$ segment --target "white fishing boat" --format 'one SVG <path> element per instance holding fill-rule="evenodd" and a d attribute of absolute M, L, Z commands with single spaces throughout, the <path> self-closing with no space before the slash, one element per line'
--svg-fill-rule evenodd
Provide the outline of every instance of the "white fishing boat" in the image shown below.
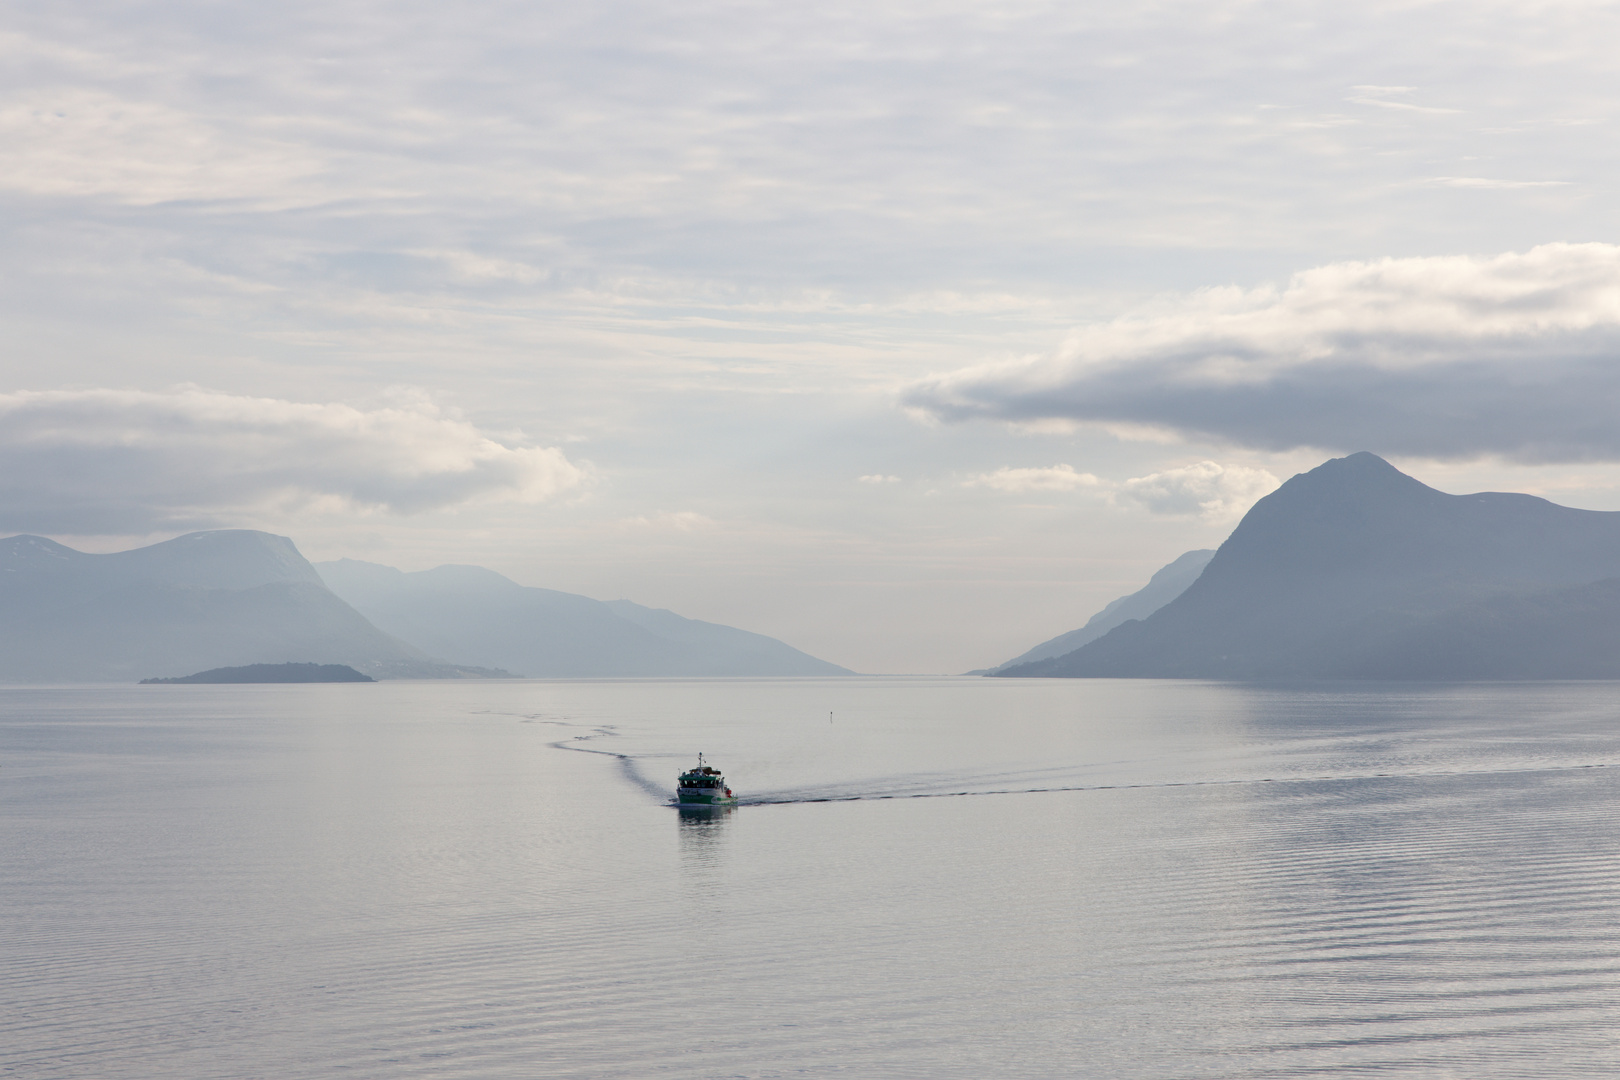
<path fill-rule="evenodd" d="M 684 805 L 734 805 L 737 800 L 720 772 L 705 762 L 704 757 L 700 752 L 697 766 L 680 773 L 677 791 L 678 804 Z"/>

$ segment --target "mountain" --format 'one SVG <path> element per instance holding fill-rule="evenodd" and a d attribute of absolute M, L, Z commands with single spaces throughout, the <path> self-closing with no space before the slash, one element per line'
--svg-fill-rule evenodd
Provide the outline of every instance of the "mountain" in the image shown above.
<path fill-rule="evenodd" d="M 982 675 L 997 674 L 1009 668 L 1066 654 L 1103 635 L 1116 626 L 1134 619 L 1143 619 L 1176 598 L 1196 580 L 1214 554 L 1213 549 L 1202 549 L 1185 553 L 1153 574 L 1148 584 L 1138 591 L 1112 601 L 1079 628 L 1053 638 L 994 668 L 968 673 Z"/>
<path fill-rule="evenodd" d="M 1225 678 L 1326 677 L 1431 679 L 1620 677 L 1620 513 L 1573 510 L 1530 495 L 1501 493 L 1451 495 L 1432 489 L 1369 453 L 1358 453 L 1294 477 L 1251 509 L 1191 587 L 1145 619 L 1126 622 L 1072 652 L 1006 669 L 1002 675 Z"/>
<path fill-rule="evenodd" d="M 411 573 L 377 564 L 346 559 L 318 564 L 319 573 L 332 590 L 381 628 L 436 655 L 463 662 L 496 665 L 533 677 L 725 676 L 835 675 L 852 673 L 765 636 L 649 608 L 623 600 L 604 602 L 573 594 L 519 585 L 495 572 L 480 567 L 452 565 Z"/>
<path fill-rule="evenodd" d="M 328 589 L 289 539 L 247 529 L 193 533 L 144 548 L 108 554 L 83 553 L 41 537 L 23 535 L 0 540 L 0 682 L 134 681 L 143 677 L 257 663 L 310 662 L 346 664 L 372 675 L 432 677 L 463 673 L 382 632 Z"/>

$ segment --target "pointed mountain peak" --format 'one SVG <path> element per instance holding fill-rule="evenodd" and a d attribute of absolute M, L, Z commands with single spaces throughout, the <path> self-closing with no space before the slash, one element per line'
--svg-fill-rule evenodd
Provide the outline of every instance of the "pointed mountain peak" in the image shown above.
<path fill-rule="evenodd" d="M 1620 601 L 1581 592 L 1579 602 L 1547 590 L 1589 589 L 1620 577 L 1620 513 L 1578 510 L 1515 494 L 1452 495 L 1430 488 L 1369 453 L 1336 459 L 1295 477 L 1256 504 L 1185 593 L 1137 624 L 1126 624 L 1028 674 L 1222 678 L 1371 676 L 1376 677 L 1535 677 L 1609 677 L 1620 640 Z M 1598 624 L 1587 616 L 1601 609 Z"/>
<path fill-rule="evenodd" d="M 1397 472 L 1386 460 L 1375 454 L 1368 451 L 1359 451 L 1338 459 L 1330 459 L 1317 468 L 1339 467 L 1343 468 L 1376 469 Z"/>
<path fill-rule="evenodd" d="M 1358 486 L 1379 485 L 1395 488 L 1435 490 L 1399 470 L 1382 458 L 1370 452 L 1362 451 L 1342 458 L 1330 459 L 1314 469 L 1293 478 L 1293 480 L 1308 480 L 1313 486 L 1336 485 Z"/>
<path fill-rule="evenodd" d="M 1294 516 L 1303 513 L 1318 516 L 1336 517 L 1343 514 L 1380 516 L 1390 513 L 1407 513 L 1417 508 L 1457 498 L 1430 487 L 1402 472 L 1377 455 L 1367 452 L 1360 452 L 1343 458 L 1332 459 L 1313 469 L 1292 477 L 1274 492 L 1259 501 L 1239 526 L 1239 532 L 1247 525 L 1274 520 L 1280 515 Z"/>

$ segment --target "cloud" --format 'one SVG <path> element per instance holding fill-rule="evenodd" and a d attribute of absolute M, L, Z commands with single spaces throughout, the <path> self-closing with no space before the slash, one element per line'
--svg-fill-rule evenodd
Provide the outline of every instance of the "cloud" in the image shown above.
<path fill-rule="evenodd" d="M 189 112 L 154 102 L 125 99 L 99 90 L 80 88 L 13 96 L 0 106 L 0 189 L 60 196 L 103 196 L 138 205 L 188 199 L 281 200 L 290 186 L 315 176 L 323 166 L 319 157 L 308 148 L 254 133 L 255 124 L 214 125 Z"/>
<path fill-rule="evenodd" d="M 981 486 L 1009 492 L 1050 491 L 1070 491 L 1085 487 L 1094 487 L 1102 482 L 1091 473 L 1078 473 L 1071 465 L 1059 464 L 1044 468 L 1002 468 L 993 472 L 976 475 L 962 482 L 962 486 L 971 487 Z"/>
<path fill-rule="evenodd" d="M 81 534 L 122 534 L 222 524 L 314 511 L 412 513 L 488 501 L 539 502 L 580 485 L 584 474 L 557 449 L 510 445 L 435 407 L 424 395 L 402 395 L 394 407 L 364 410 L 341 404 L 317 404 L 225 394 L 187 387 L 170 393 L 101 389 L 0 394 L 0 529 Z"/>
<path fill-rule="evenodd" d="M 1350 103 L 1405 111 L 1440 115 L 1457 114 L 1460 110 L 1448 108 L 1420 106 L 1408 102 L 1387 100 L 1392 95 L 1404 95 L 1416 91 L 1416 87 L 1404 86 L 1356 85 L 1351 88 L 1356 94 L 1345 99 Z"/>
<path fill-rule="evenodd" d="M 888 484 L 899 483 L 901 478 L 897 476 L 878 474 L 871 474 L 869 475 L 863 475 L 857 478 L 859 483 L 871 485 L 884 485 Z"/>
<path fill-rule="evenodd" d="M 1225 466 L 1207 460 L 1195 464 L 1128 480 L 1115 491 L 1116 502 L 1137 503 L 1155 514 L 1186 516 L 1196 515 L 1211 520 L 1233 520 L 1241 516 L 1260 498 L 1278 488 L 1280 481 L 1268 471 L 1240 466 Z"/>
<path fill-rule="evenodd" d="M 1117 505 L 1133 505 L 1158 515 L 1197 516 L 1210 520 L 1236 520 L 1255 502 L 1280 484 L 1277 478 L 1265 470 L 1205 461 L 1119 482 L 1104 480 L 1090 473 L 1079 473 L 1071 465 L 1061 464 L 1044 468 L 1004 468 L 970 477 L 960 483 L 964 487 L 986 487 L 1005 492 L 1058 491 L 1088 490 Z"/>
<path fill-rule="evenodd" d="M 1554 244 L 1488 258 L 1430 257 L 1333 264 L 1298 273 L 1283 288 L 1206 289 L 1156 311 L 1081 329 L 1054 356 L 975 367 L 918 380 L 903 391 L 902 404 L 942 420 L 994 419 L 1021 424 L 1047 419 L 1171 429 L 1187 439 L 1214 440 L 1273 451 L 1301 448 L 1456 458 L 1496 455 L 1523 462 L 1620 461 L 1620 245 Z"/>
<path fill-rule="evenodd" d="M 1457 114 L 1460 110 L 1450 108 L 1421 106 L 1405 102 L 1390 101 L 1374 98 L 1357 96 L 1345 99 L 1350 103 L 1425 114 L 1438 115 L 1446 115 Z"/>
<path fill-rule="evenodd" d="M 708 531 L 717 527 L 718 523 L 708 516 L 692 511 L 680 511 L 678 512 L 664 512 L 651 515 L 640 515 L 623 519 L 620 524 L 632 529 L 659 532 L 674 532 L 687 533 Z"/>
<path fill-rule="evenodd" d="M 1569 181 L 1520 181 L 1473 177 L 1432 177 L 1423 183 L 1438 186 L 1495 190 L 1512 190 L 1530 188 L 1571 186 Z"/>

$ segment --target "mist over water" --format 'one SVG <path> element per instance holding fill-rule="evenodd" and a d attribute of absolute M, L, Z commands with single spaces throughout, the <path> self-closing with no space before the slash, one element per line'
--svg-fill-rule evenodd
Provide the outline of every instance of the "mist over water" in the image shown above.
<path fill-rule="evenodd" d="M 507 1077 L 1030 1076 L 1152 1077 L 1612 1075 L 1620 1036 L 1620 686 L 1607 683 L 1291 687 L 1091 680 L 808 679 L 0 689 L 0 1075 L 67 1077 L 390 1075 Z M 743 805 L 692 815 L 668 806 L 676 774 L 702 751 L 724 772 Z"/>

